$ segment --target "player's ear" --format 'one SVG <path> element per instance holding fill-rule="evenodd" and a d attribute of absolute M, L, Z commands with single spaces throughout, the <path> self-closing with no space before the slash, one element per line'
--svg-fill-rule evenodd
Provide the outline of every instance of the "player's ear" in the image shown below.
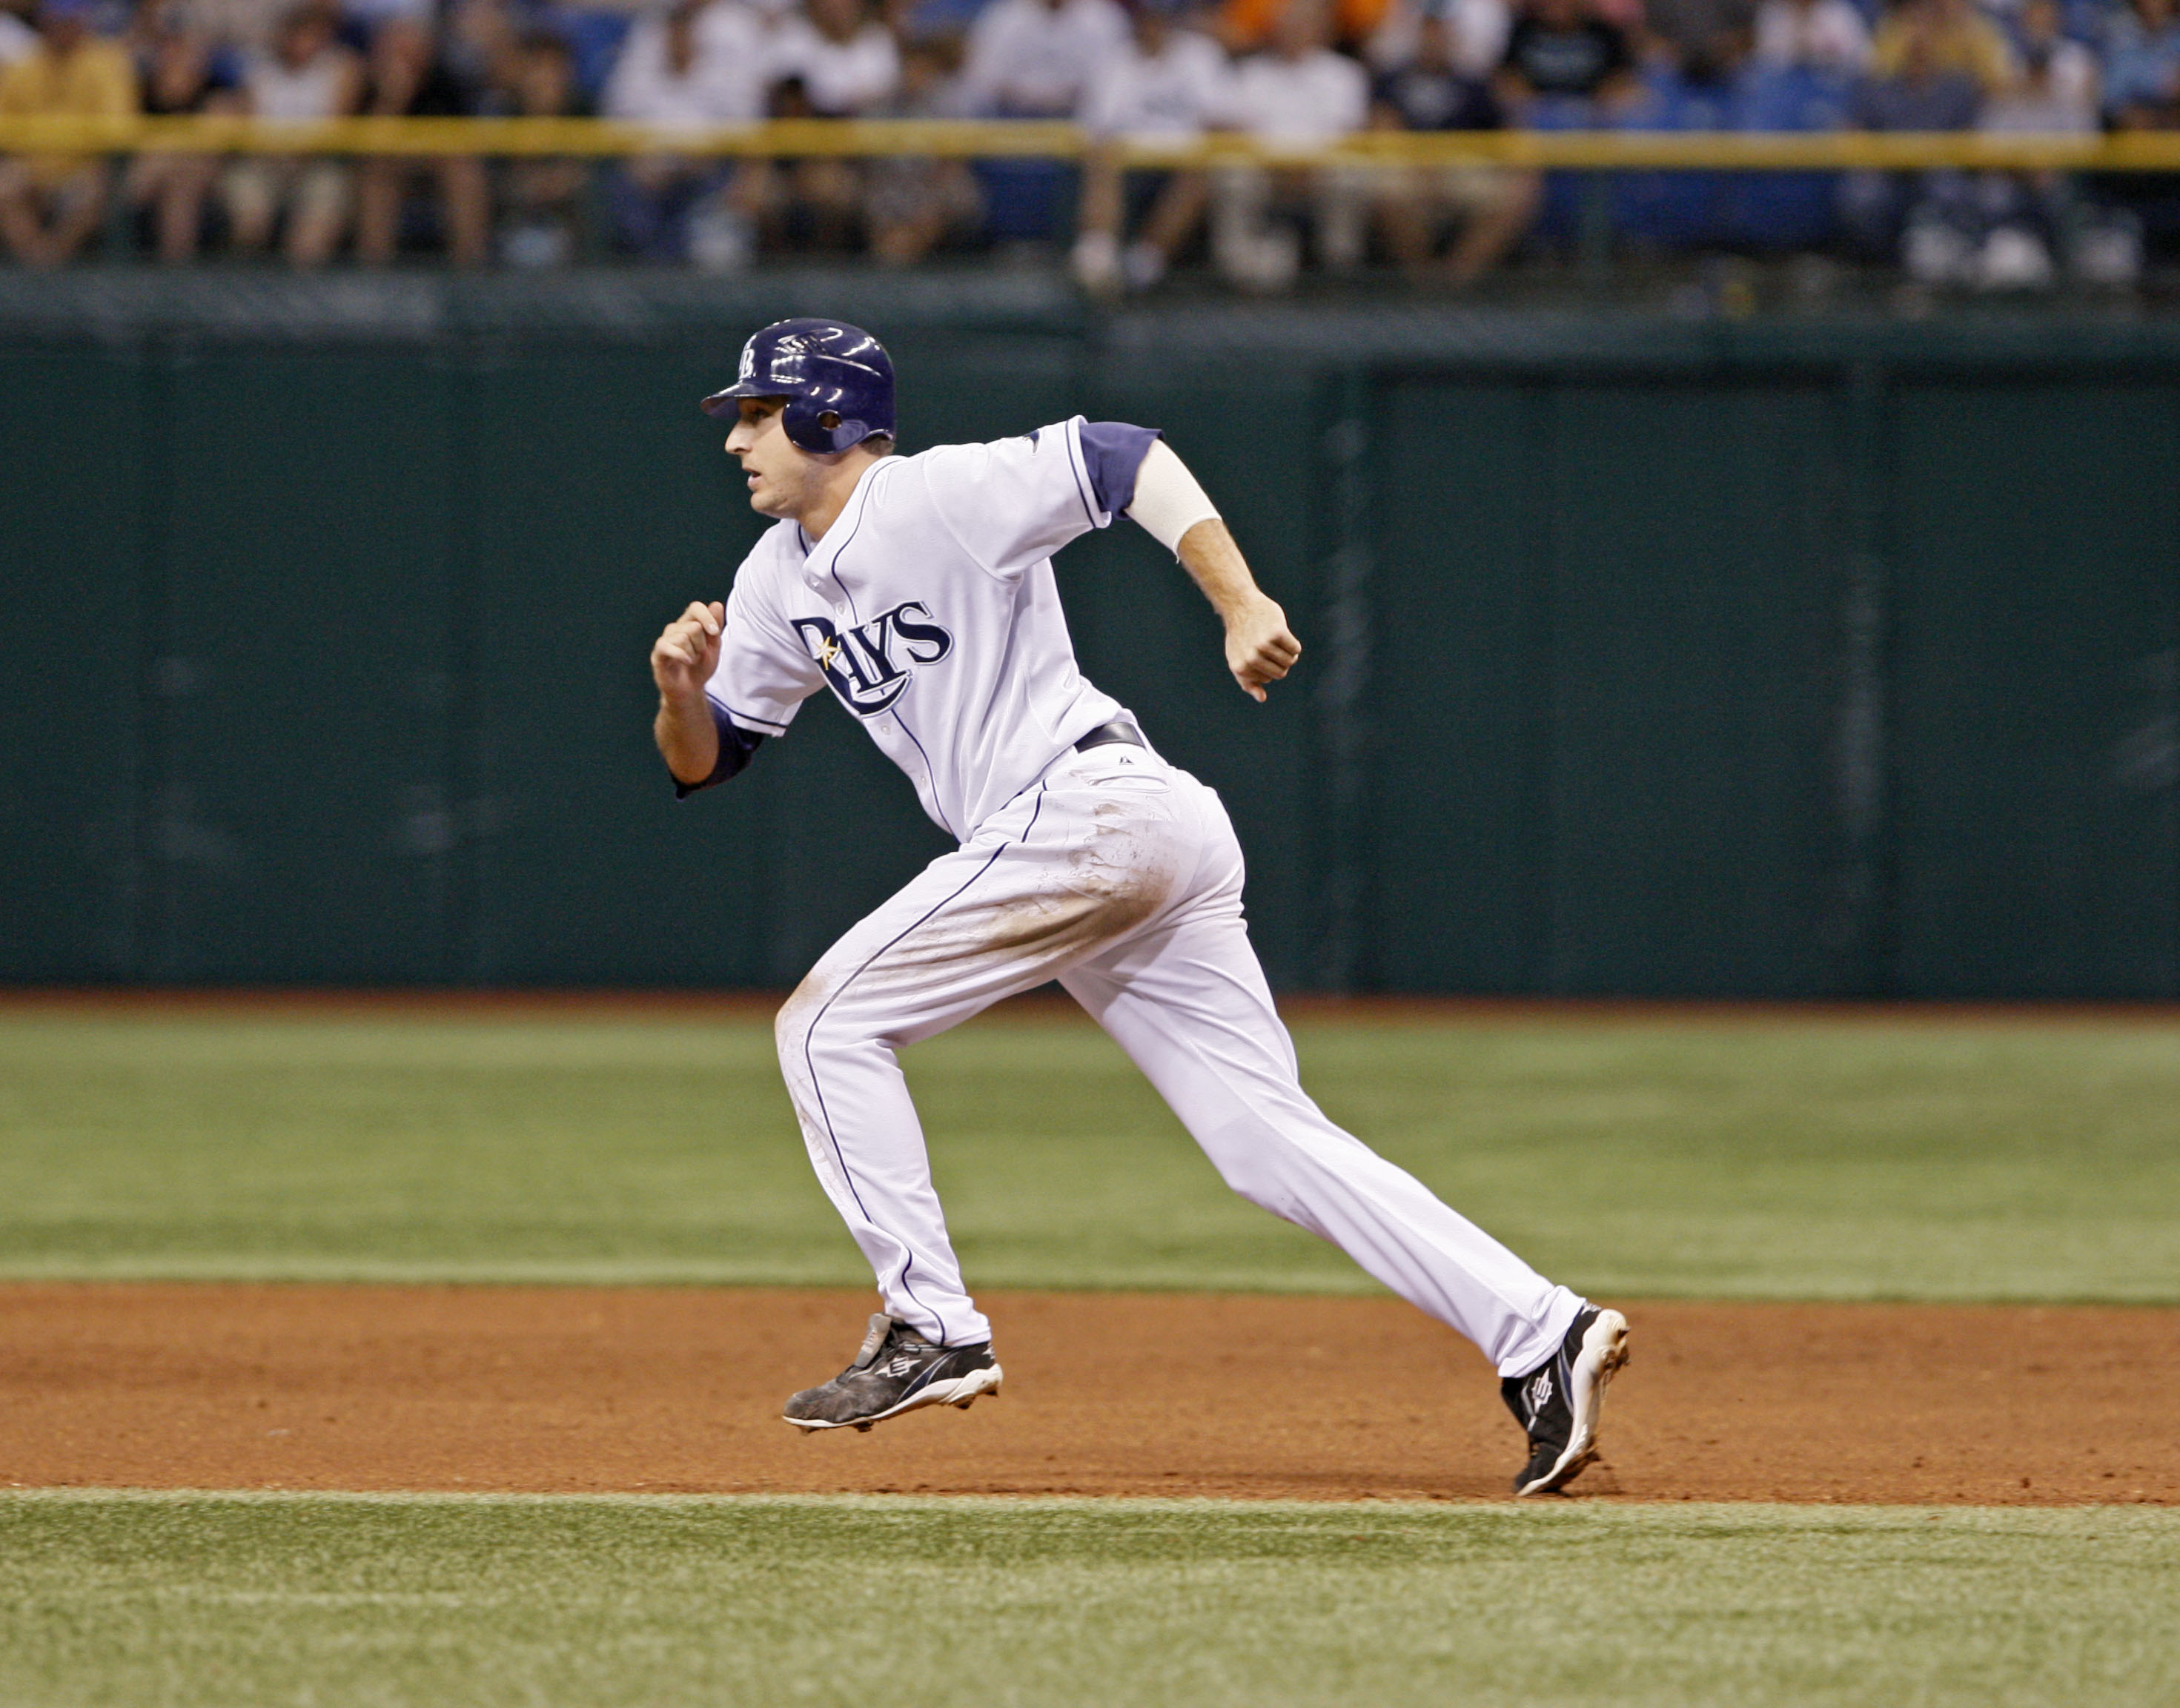
<path fill-rule="evenodd" d="M 838 411 L 829 410 L 820 412 L 818 418 L 818 425 L 829 433 L 837 429 L 841 423 L 841 417 Z"/>

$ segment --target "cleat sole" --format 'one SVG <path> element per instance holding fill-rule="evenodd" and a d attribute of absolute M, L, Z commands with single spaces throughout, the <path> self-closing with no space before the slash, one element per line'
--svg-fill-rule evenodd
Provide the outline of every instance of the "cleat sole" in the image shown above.
<path fill-rule="evenodd" d="M 927 1406 L 946 1405 L 966 1411 L 979 1396 L 999 1394 L 1004 1371 L 996 1364 L 989 1368 L 969 1371 L 960 1376 L 932 1383 L 890 1409 L 869 1418 L 833 1422 L 783 1417 L 783 1420 L 806 1434 L 849 1427 L 867 1433 L 875 1424 Z"/>

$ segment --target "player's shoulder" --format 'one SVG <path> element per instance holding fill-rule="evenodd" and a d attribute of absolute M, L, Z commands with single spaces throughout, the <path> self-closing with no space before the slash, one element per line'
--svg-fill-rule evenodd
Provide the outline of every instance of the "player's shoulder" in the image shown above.
<path fill-rule="evenodd" d="M 942 480 L 984 472 L 999 466 L 1031 461 L 1040 455 L 1068 455 L 1070 440 L 1079 430 L 1083 418 L 1076 416 L 1032 427 L 1021 433 L 988 441 L 973 441 L 934 446 L 898 461 L 918 471 L 924 478 Z"/>

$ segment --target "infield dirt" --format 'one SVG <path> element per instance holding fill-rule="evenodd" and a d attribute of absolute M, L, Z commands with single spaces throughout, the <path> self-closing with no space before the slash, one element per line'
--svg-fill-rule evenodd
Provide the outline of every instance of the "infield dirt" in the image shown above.
<path fill-rule="evenodd" d="M 525 1491 L 900 1492 L 1418 1499 L 1504 1497 L 1521 1449 L 1490 1370 L 1465 1343 L 1397 1301 L 1255 1295 L 988 1293 L 1007 1387 L 968 1412 L 923 1411 L 878 1428 L 805 1438 L 778 1420 L 779 1402 L 847 1362 L 872 1298 L 844 1291 L 19 1284 L 0 1286 L 0 1483 L 11 1485 Z M 2180 1444 L 2164 1402 L 2180 1316 L 2174 1309 L 1650 1303 L 1630 1303 L 1635 1361 L 1611 1391 L 1605 1460 L 1573 1486 L 1581 1497 L 2017 1505 L 2180 1501 Z"/>

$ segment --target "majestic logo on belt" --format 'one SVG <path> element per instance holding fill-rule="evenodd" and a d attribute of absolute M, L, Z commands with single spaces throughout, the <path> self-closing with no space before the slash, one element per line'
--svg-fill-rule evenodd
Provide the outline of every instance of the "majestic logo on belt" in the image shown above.
<path fill-rule="evenodd" d="M 911 682 L 912 666 L 934 664 L 947 657 L 954 647 L 951 632 L 932 620 L 927 605 L 908 601 L 860 625 L 839 630 L 827 618 L 794 618 L 793 624 L 838 697 L 852 711 L 862 717 L 876 716 L 893 705 Z"/>

